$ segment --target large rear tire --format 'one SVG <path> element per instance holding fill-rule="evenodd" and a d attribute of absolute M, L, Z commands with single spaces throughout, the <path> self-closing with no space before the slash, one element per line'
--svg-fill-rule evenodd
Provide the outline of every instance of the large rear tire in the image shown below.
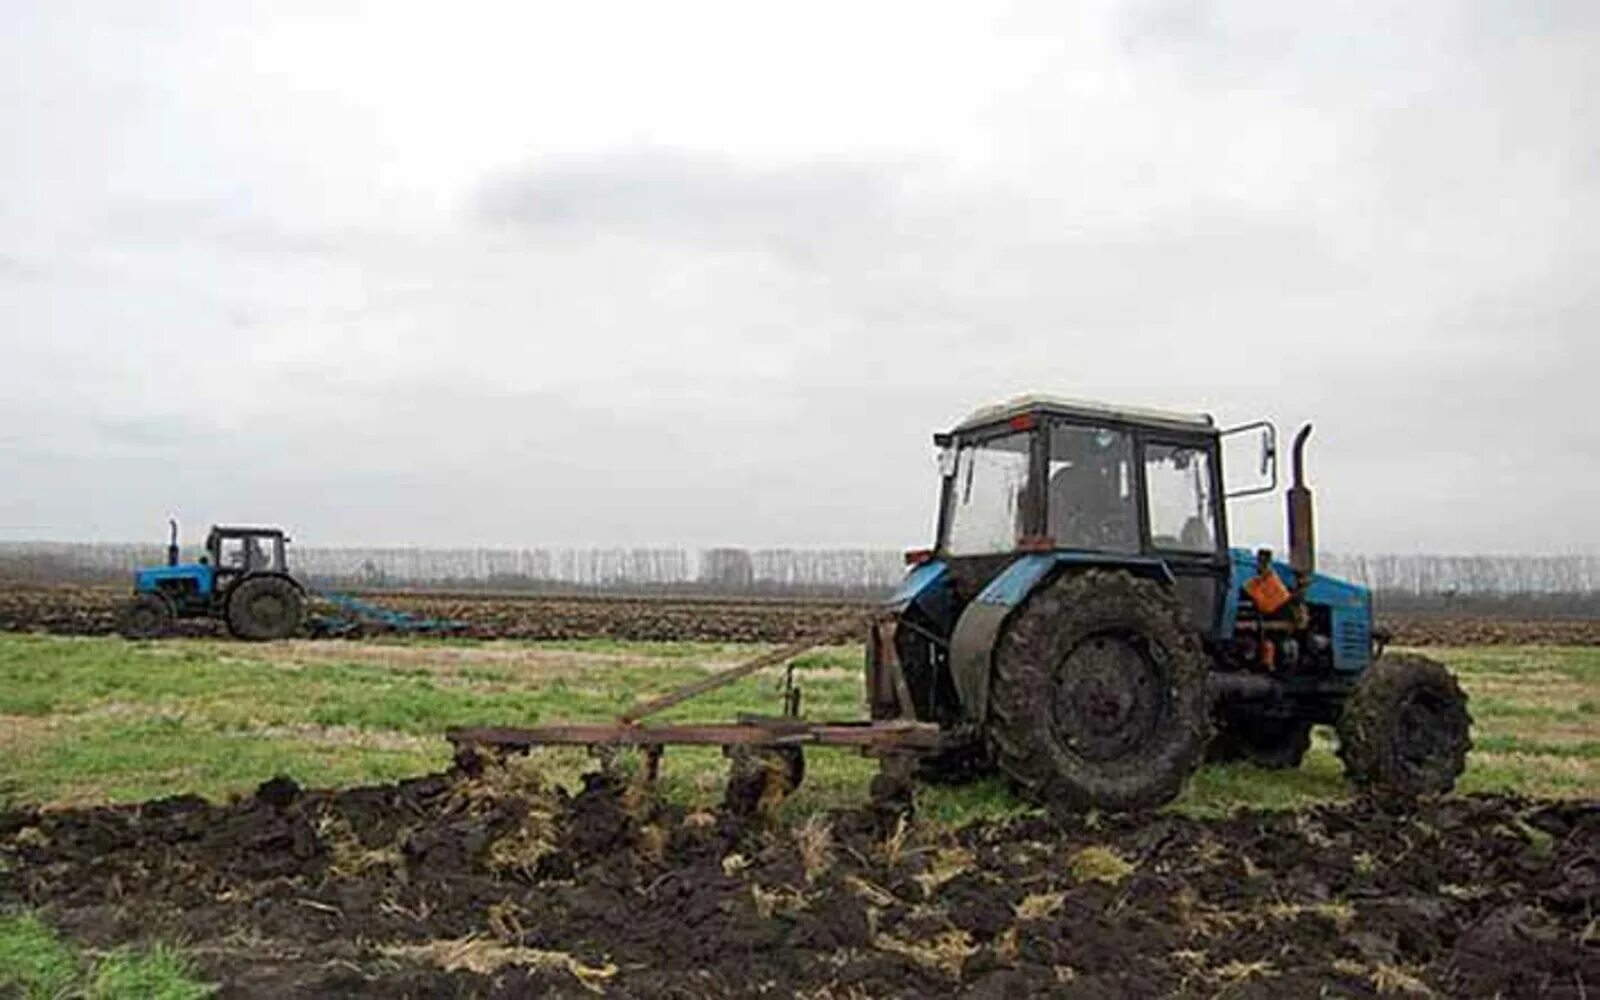
<path fill-rule="evenodd" d="M 158 594 L 144 593 L 135 595 L 123 608 L 119 620 L 119 633 L 126 638 L 138 640 L 157 638 L 165 634 L 170 628 L 175 616 L 170 602 Z"/>
<path fill-rule="evenodd" d="M 1348 779 L 1359 789 L 1379 796 L 1409 798 L 1447 793 L 1464 769 L 1471 742 L 1467 697 L 1450 671 L 1440 663 L 1416 654 L 1390 654 L 1380 657 L 1364 673 L 1346 702 L 1338 726 L 1339 748 Z"/>
<path fill-rule="evenodd" d="M 259 641 L 287 638 L 296 634 L 302 625 L 304 604 L 302 592 L 289 580 L 276 576 L 255 576 L 241 581 L 227 598 L 226 617 L 229 630 L 237 638 Z"/>
<path fill-rule="evenodd" d="M 1167 588 L 1122 571 L 1090 571 L 1057 579 L 1034 594 L 1011 619 L 997 642 L 986 735 L 996 764 L 1028 796 L 1055 809 L 1135 810 L 1159 806 L 1176 797 L 1202 760 L 1210 733 L 1206 678 L 1209 664 L 1181 607 Z"/>

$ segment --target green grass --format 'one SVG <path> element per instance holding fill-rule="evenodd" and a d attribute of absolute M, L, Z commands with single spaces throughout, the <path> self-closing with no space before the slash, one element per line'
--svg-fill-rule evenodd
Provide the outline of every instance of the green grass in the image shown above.
<path fill-rule="evenodd" d="M 121 949 L 98 957 L 82 953 L 65 943 L 33 913 L 0 914 L 0 996 L 16 996 L 30 1000 L 59 1000 L 82 997 L 91 1000 L 196 1000 L 214 994 L 214 989 L 198 981 L 189 960 L 178 950 L 160 943 L 141 950 Z"/>
<path fill-rule="evenodd" d="M 0 915 L 0 988 L 33 1000 L 67 996 L 78 981 L 81 973 L 79 958 L 55 936 L 53 931 L 32 914 Z"/>
<path fill-rule="evenodd" d="M 184 792 L 225 798 L 282 772 L 310 786 L 385 781 L 442 768 L 449 759 L 443 731 L 456 725 L 610 719 L 633 704 L 764 650 L 762 646 L 598 640 L 553 643 L 461 642 L 245 644 L 178 640 L 151 643 L 0 634 L 0 753 L 8 762 L 5 797 L 16 801 L 72 803 L 131 801 Z M 1464 791 L 1514 790 L 1543 795 L 1600 795 L 1600 649 L 1521 647 L 1432 651 L 1456 670 L 1472 697 L 1476 745 L 1461 785 Z M 1203 768 L 1173 808 L 1207 816 L 1242 806 L 1290 808 L 1347 795 L 1329 734 L 1321 733 L 1300 770 L 1271 773 L 1243 764 Z M 813 651 L 795 661 L 808 718 L 862 719 L 861 652 L 843 647 Z M 788 808 L 797 812 L 862 801 L 875 764 L 848 751 L 816 749 L 807 754 L 807 780 Z M 783 670 L 776 667 L 666 711 L 656 721 L 726 721 L 743 712 L 777 712 Z M 951 824 L 1027 811 L 998 780 L 963 786 L 920 789 L 920 815 Z M 666 793 L 684 802 L 719 795 L 726 767 L 717 749 L 674 747 L 665 756 Z M 580 750 L 549 753 L 558 771 L 575 775 L 589 763 Z"/>

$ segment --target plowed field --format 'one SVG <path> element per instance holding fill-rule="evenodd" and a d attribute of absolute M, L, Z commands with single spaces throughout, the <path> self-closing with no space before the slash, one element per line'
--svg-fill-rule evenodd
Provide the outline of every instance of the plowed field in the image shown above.
<path fill-rule="evenodd" d="M 458 593 L 406 593 L 375 594 L 368 599 L 397 611 L 465 622 L 467 636 L 489 639 L 569 639 L 606 638 L 628 640 L 742 642 L 789 642 L 820 635 L 858 620 L 870 607 L 862 603 L 805 600 L 590 597 L 561 597 Z M 1396 644 L 1411 646 L 1515 645 L 1600 645 L 1600 619 L 1523 620 L 1432 615 L 1380 615 L 1380 624 L 1394 632 Z M 125 592 L 116 588 L 0 584 L 0 630 L 97 635 L 113 633 Z M 177 634 L 218 635 L 221 627 L 204 621 L 180 623 Z"/>
<path fill-rule="evenodd" d="M 532 772 L 491 767 L 486 777 L 447 775 L 339 792 L 305 792 L 280 779 L 227 806 L 185 797 L 129 807 L 0 815 L 0 905 L 27 905 L 75 939 L 105 948 L 155 935 L 179 941 L 224 996 L 748 996 L 1314 996 L 1319 995 L 1588 996 L 1600 988 L 1600 803 L 1463 797 L 1395 816 L 1361 803 L 1204 821 L 1169 815 L 1052 824 L 1039 818 L 902 837 L 867 811 L 834 811 L 782 830 L 719 813 L 668 807 L 593 775 L 577 797 L 547 790 Z"/>

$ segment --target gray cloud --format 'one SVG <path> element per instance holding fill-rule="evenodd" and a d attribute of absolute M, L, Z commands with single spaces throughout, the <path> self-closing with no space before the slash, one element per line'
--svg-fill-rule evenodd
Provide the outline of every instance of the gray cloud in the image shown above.
<path fill-rule="evenodd" d="M 772 252 L 798 264 L 814 265 L 843 252 L 858 255 L 894 231 L 897 172 L 891 167 L 823 161 L 756 167 L 723 158 L 658 148 L 638 148 L 504 172 L 483 185 L 475 204 L 479 217 L 494 225 L 521 227 L 536 235 L 588 237 L 596 232 L 618 231 L 701 248 L 724 247 Z"/>
<path fill-rule="evenodd" d="M 38 4 L 8 26 L 25 87 L 0 91 L 0 117 L 25 153 L 0 163 L 0 314 L 0 478 L 28 488 L 0 496 L 0 524 L 40 526 L 57 537 L 142 537 L 165 517 L 283 520 L 316 542 L 918 545 L 932 523 L 929 433 L 988 400 L 1032 389 L 1319 423 L 1313 459 L 1326 544 L 1352 550 L 1559 551 L 1595 545 L 1581 530 L 1600 484 L 1583 459 L 1600 445 L 1586 406 L 1596 363 L 1600 23 L 1588 5 L 1415 5 L 1313 14 L 1277 3 L 1137 4 L 1067 16 L 1044 4 L 993 22 L 922 7 L 889 25 L 854 21 L 862 52 L 834 43 L 821 14 L 782 40 L 696 48 L 695 31 L 597 67 L 560 34 L 604 31 L 578 11 L 518 32 L 476 22 L 478 50 L 455 52 L 404 11 L 383 20 L 397 42 L 372 43 L 372 12 L 316 15 L 289 8 L 148 9 L 146 18 L 110 22 L 87 52 L 75 46 L 95 4 L 67 15 Z M 1282 536 L 1277 503 L 1241 508 L 1242 539 Z M 427 48 L 438 70 L 419 81 L 415 53 Z M 889 45 L 914 26 L 921 48 Z"/>

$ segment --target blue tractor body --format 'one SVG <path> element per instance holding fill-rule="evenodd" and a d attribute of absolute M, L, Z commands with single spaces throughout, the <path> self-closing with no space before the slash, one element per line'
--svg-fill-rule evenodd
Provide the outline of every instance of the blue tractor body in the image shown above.
<path fill-rule="evenodd" d="M 1303 600 L 1313 618 L 1325 618 L 1331 645 L 1331 666 L 1341 674 L 1360 674 L 1374 659 L 1374 625 L 1371 592 L 1369 588 L 1315 571 L 1310 576 Z M 1258 574 L 1257 554 L 1243 549 L 1230 549 L 1231 563 L 1230 581 L 1218 640 L 1233 640 L 1245 584 Z M 1293 579 L 1293 569 L 1282 560 L 1272 560 L 1271 565 L 1276 575 L 1284 579 Z"/>
<path fill-rule="evenodd" d="M 169 566 L 143 568 L 135 571 L 135 592 L 139 594 L 185 594 L 204 599 L 208 604 L 215 591 L 215 572 L 208 563 L 188 563 Z"/>
<path fill-rule="evenodd" d="M 1372 660 L 1373 613 L 1369 588 L 1321 573 L 1313 573 L 1306 594 L 1306 604 L 1327 616 L 1331 630 L 1334 668 L 1345 673 L 1360 673 Z M 1021 604 L 1045 578 L 1058 569 L 1114 566 L 1169 583 L 1176 582 L 1171 570 L 1158 558 L 1126 558 L 1092 553 L 1064 552 L 1020 555 L 973 598 L 974 603 L 1009 609 Z M 914 566 L 884 607 L 897 615 L 913 607 L 948 634 L 961 611 L 946 584 L 948 567 L 945 561 L 933 559 Z M 1209 637 L 1217 641 L 1233 639 L 1244 584 L 1258 574 L 1256 554 L 1244 549 L 1231 548 L 1228 586 L 1221 617 Z M 1271 566 L 1280 577 L 1292 577 L 1290 565 L 1274 559 Z"/>
<path fill-rule="evenodd" d="M 1059 573 L 1109 567 L 1171 586 L 1177 580 L 1169 566 L 1157 557 L 1120 557 L 1098 553 L 1059 551 L 1019 555 L 964 605 L 952 589 L 948 563 L 937 558 L 915 566 L 885 605 L 887 612 L 927 623 L 937 635 L 952 636 L 961 620 L 970 622 L 969 629 L 989 625 L 980 641 L 967 644 L 969 662 L 953 664 L 951 679 L 963 705 L 962 719 L 977 723 L 985 717 L 990 648 L 998 631 L 1013 610 L 1025 602 L 1045 580 Z M 1372 599 L 1369 588 L 1320 573 L 1313 573 L 1306 589 L 1305 604 L 1314 619 L 1328 622 L 1330 666 L 1342 676 L 1357 676 L 1374 660 Z M 1207 643 L 1218 646 L 1233 641 L 1245 583 L 1258 575 L 1257 555 L 1245 549 L 1230 549 L 1229 574 L 1221 615 L 1204 634 Z M 1288 564 L 1274 559 L 1273 570 L 1285 579 L 1293 575 Z"/>
<path fill-rule="evenodd" d="M 1096 806 L 1139 807 L 1171 796 L 1215 732 L 1211 753 L 1298 764 L 1313 724 L 1342 724 L 1346 705 L 1381 652 L 1368 588 L 1315 571 L 1310 493 L 1301 462 L 1309 425 L 1295 438 L 1293 483 L 1288 492 L 1289 559 L 1229 545 L 1226 499 L 1277 489 L 1276 431 L 1264 422 L 1224 431 L 1207 417 L 1027 396 L 980 412 L 947 433 L 936 435 L 943 483 L 935 546 L 907 555 L 913 566 L 868 637 L 868 688 L 873 718 L 935 722 L 968 742 L 959 771 L 996 763 L 1025 787 Z M 1225 488 L 1222 442 L 1236 433 L 1260 438 L 1259 465 L 1253 480 Z"/>

